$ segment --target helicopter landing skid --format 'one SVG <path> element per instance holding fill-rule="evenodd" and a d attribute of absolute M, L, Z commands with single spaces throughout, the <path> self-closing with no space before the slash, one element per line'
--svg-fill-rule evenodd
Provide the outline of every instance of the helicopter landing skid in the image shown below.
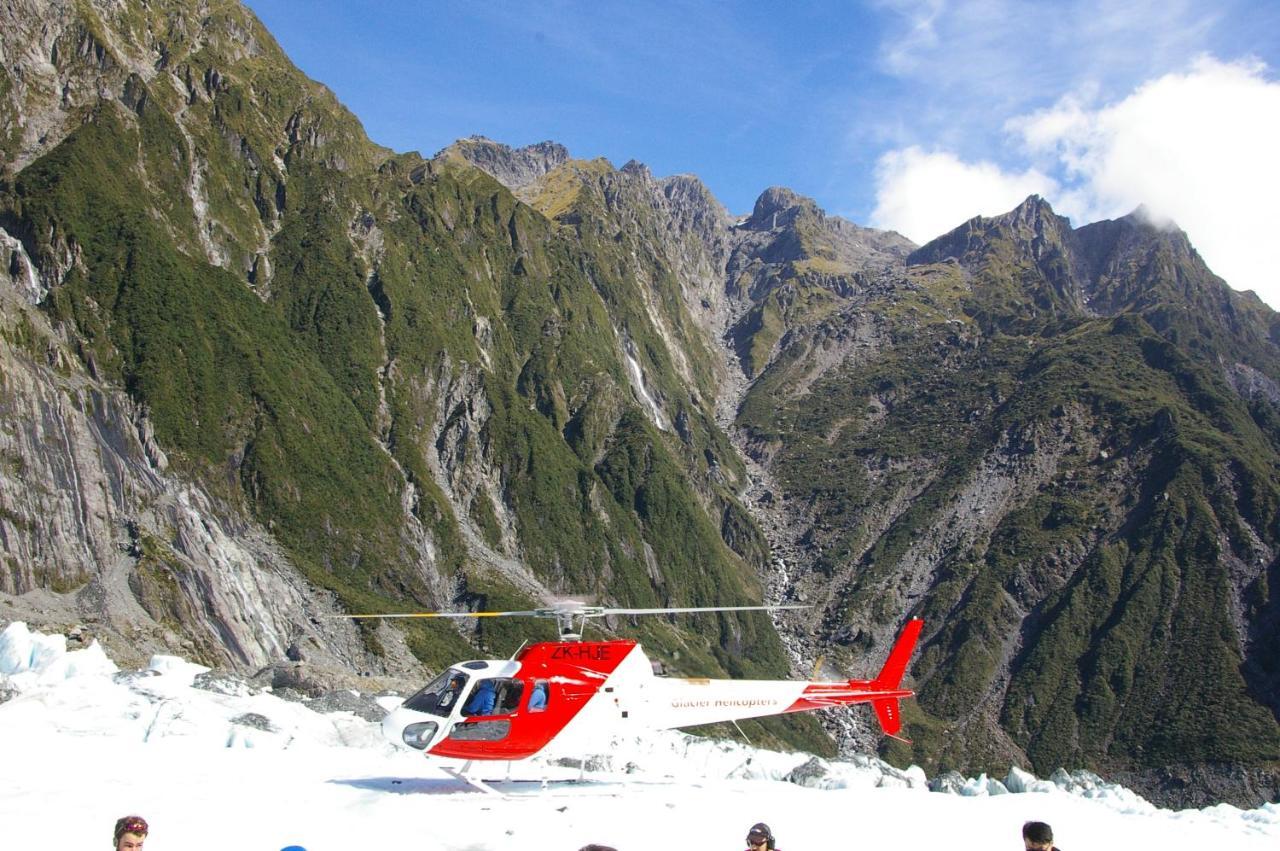
<path fill-rule="evenodd" d="M 559 797 L 571 794 L 576 797 L 584 794 L 610 796 L 621 794 L 617 788 L 608 788 L 616 784 L 599 784 L 591 780 L 585 780 L 581 776 L 577 779 L 551 779 L 545 776 L 540 779 L 513 779 L 509 774 L 506 778 L 485 780 L 468 775 L 472 763 L 468 762 L 460 768 L 440 767 L 445 773 L 476 791 L 506 800 Z"/>
<path fill-rule="evenodd" d="M 505 798 L 508 797 L 482 779 L 467 776 L 462 769 L 444 768 L 443 771 L 455 779 L 480 792 L 497 797 Z"/>
<path fill-rule="evenodd" d="M 444 772 L 455 779 L 480 792 L 498 797 L 506 798 L 507 796 L 484 780 L 477 777 L 468 776 L 467 772 L 472 768 L 472 761 L 467 761 L 461 768 L 457 769 L 450 767 L 441 767 Z"/>

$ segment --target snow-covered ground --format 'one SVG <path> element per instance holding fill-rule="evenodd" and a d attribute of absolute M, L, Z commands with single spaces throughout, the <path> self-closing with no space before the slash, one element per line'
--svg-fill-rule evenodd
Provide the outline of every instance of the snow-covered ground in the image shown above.
<path fill-rule="evenodd" d="M 8 848 L 105 849 L 116 817 L 138 812 L 152 824 L 147 851 L 304 846 L 311 851 L 429 847 L 446 851 L 501 849 L 572 851 L 593 841 L 627 851 L 656 844 L 667 849 L 741 849 L 747 828 L 758 820 L 771 824 L 781 849 L 872 848 L 1021 849 L 1020 826 L 1026 819 L 1049 821 L 1063 849 L 1275 849 L 1280 838 L 1280 804 L 1245 812 L 1227 805 L 1175 812 L 1155 808 L 1131 792 L 1079 773 L 1046 781 L 1015 772 L 1001 782 L 976 777 L 955 794 L 930 793 L 921 770 L 898 771 L 873 759 L 808 765 L 809 786 L 786 779 L 806 758 L 666 733 L 611 744 L 607 761 L 577 784 L 578 770 L 516 762 L 512 778 L 553 780 L 544 791 L 534 782 L 498 782 L 502 797 L 470 789 L 424 758 L 384 743 L 378 725 L 347 712 L 325 714 L 232 680 L 203 676 L 205 669 L 173 657 L 155 657 L 146 672 L 120 672 L 97 645 L 68 652 L 64 636 L 42 636 L 15 622 L 0 632 L 0 831 Z M 503 778 L 507 764 L 495 762 L 482 777 Z"/>

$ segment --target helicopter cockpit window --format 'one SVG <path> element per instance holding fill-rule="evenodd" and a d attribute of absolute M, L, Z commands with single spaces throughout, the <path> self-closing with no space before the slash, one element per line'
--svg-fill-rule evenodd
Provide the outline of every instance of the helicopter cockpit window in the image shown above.
<path fill-rule="evenodd" d="M 514 712 L 519 704 L 523 686 L 521 681 L 509 678 L 490 678 L 482 680 L 476 685 L 463 709 L 463 715 L 471 716 L 505 715 Z"/>
<path fill-rule="evenodd" d="M 515 711 L 518 707 L 523 689 L 523 682 L 513 679 L 502 680 L 503 684 L 499 692 L 498 700 L 496 705 L 495 714 L 509 714 Z"/>
<path fill-rule="evenodd" d="M 505 718 L 473 721 L 467 719 L 453 726 L 449 734 L 448 739 L 456 741 L 499 741 L 505 738 L 510 733 L 511 720 Z"/>
<path fill-rule="evenodd" d="M 445 717 L 450 715 L 460 695 L 464 690 L 469 679 L 467 675 L 459 671 L 450 669 L 445 671 L 425 687 L 405 701 L 404 706 L 409 709 Z"/>

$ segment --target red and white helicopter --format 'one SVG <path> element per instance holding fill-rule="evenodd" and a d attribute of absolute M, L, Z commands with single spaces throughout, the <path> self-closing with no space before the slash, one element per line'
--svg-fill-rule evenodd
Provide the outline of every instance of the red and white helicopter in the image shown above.
<path fill-rule="evenodd" d="M 633 640 L 582 641 L 582 631 L 588 619 L 608 616 L 786 609 L 806 606 L 744 606 L 709 608 L 607 608 L 566 601 L 530 611 L 348 615 L 341 617 L 553 617 L 559 625 L 560 640 L 526 645 L 510 660 L 472 660 L 451 666 L 384 718 L 381 729 L 389 741 L 438 757 L 468 760 L 519 760 L 540 754 L 554 743 L 554 751 L 579 754 L 592 752 L 617 735 L 653 729 L 668 729 L 870 702 L 884 734 L 896 737 L 901 727 L 900 700 L 915 694 L 900 685 L 924 621 L 908 620 L 875 680 L 807 681 L 721 680 L 659 676 L 640 646 Z"/>

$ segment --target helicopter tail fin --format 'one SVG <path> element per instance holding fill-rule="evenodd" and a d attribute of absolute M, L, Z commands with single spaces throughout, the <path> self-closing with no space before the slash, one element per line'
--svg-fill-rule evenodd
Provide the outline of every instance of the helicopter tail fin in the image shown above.
<path fill-rule="evenodd" d="M 873 688 L 886 691 L 898 689 L 923 626 L 923 619 L 913 619 L 908 621 L 895 643 L 878 676 L 872 683 Z"/>
<path fill-rule="evenodd" d="M 872 688 L 880 691 L 899 692 L 893 696 L 874 699 L 872 703 L 877 719 L 885 734 L 896 738 L 902 726 L 900 696 L 910 696 L 910 692 L 901 692 L 901 683 L 908 663 L 913 652 L 924 622 L 918 618 L 908 621 L 895 643 L 878 676 L 871 684 Z"/>
<path fill-rule="evenodd" d="M 889 736 L 898 738 L 897 734 L 902 727 L 900 700 L 896 698 L 875 699 L 872 703 L 877 719 L 884 733 Z"/>

